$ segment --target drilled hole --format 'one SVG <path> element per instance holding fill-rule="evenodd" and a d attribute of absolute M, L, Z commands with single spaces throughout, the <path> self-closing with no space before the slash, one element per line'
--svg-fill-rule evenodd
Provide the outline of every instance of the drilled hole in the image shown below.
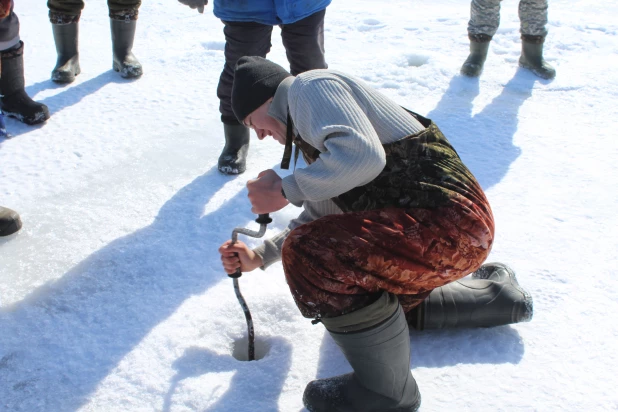
<path fill-rule="evenodd" d="M 232 356 L 236 359 L 240 361 L 248 361 L 248 340 L 247 336 L 243 336 L 243 337 L 235 340 L 233 344 L 233 349 Z M 259 360 L 265 357 L 268 353 L 270 349 L 270 344 L 262 339 L 256 337 L 254 342 L 255 354 L 255 360 Z"/>

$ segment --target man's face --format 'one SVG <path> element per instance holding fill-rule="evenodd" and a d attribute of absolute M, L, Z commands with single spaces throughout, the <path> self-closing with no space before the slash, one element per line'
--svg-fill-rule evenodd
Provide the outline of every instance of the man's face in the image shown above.
<path fill-rule="evenodd" d="M 267 136 L 272 136 L 277 141 L 283 145 L 285 145 L 286 139 L 286 126 L 278 120 L 268 115 L 268 110 L 273 99 L 271 98 L 251 113 L 244 119 L 243 124 L 248 127 L 254 129 L 259 140 L 263 140 Z"/>

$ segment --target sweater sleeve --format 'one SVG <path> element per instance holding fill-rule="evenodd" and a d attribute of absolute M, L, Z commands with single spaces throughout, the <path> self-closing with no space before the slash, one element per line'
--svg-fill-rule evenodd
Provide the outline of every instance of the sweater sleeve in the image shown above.
<path fill-rule="evenodd" d="M 262 269 L 266 268 L 277 261 L 281 259 L 282 247 L 285 240 L 291 231 L 300 226 L 315 220 L 323 216 L 342 213 L 341 209 L 338 207 L 330 199 L 319 202 L 307 202 L 304 206 L 303 212 L 296 218 L 291 220 L 287 228 L 278 234 L 267 240 L 261 245 L 253 249 L 256 254 L 262 258 L 263 264 Z"/>
<path fill-rule="evenodd" d="M 293 174 L 283 179 L 283 188 L 289 201 L 298 206 L 307 201 L 319 201 L 332 198 L 371 181 L 384 169 L 386 158 L 380 139 L 364 111 L 355 98 L 354 93 L 347 84 L 335 78 L 303 79 L 297 78 L 289 92 L 289 100 L 290 114 L 302 139 L 320 151 L 319 159 L 307 167 L 295 170 Z"/>

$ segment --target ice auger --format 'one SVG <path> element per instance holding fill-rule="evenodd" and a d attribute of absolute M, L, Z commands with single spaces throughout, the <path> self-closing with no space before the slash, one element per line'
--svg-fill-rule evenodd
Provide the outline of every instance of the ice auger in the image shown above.
<path fill-rule="evenodd" d="M 233 278 L 234 290 L 237 298 L 243 310 L 247 322 L 248 332 L 248 360 L 250 361 L 255 360 L 255 346 L 254 342 L 255 338 L 252 319 L 250 311 L 240 291 L 238 279 L 242 274 L 239 267 L 234 274 L 228 274 L 229 277 Z M 258 232 L 243 228 L 235 228 L 232 233 L 231 241 L 231 245 L 236 244 L 238 234 L 240 233 L 250 237 L 259 238 L 263 236 L 266 230 L 267 225 L 273 221 L 269 216 L 269 214 L 260 214 L 255 221 L 261 226 Z"/>

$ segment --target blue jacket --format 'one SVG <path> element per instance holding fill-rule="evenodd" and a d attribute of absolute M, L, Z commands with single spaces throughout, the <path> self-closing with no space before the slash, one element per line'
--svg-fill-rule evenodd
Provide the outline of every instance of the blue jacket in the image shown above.
<path fill-rule="evenodd" d="M 213 9 L 215 16 L 224 21 L 245 22 L 254 22 L 269 25 L 291 24 L 295 22 L 324 9 L 330 4 L 331 0 L 214 0 L 214 4 Z"/>

